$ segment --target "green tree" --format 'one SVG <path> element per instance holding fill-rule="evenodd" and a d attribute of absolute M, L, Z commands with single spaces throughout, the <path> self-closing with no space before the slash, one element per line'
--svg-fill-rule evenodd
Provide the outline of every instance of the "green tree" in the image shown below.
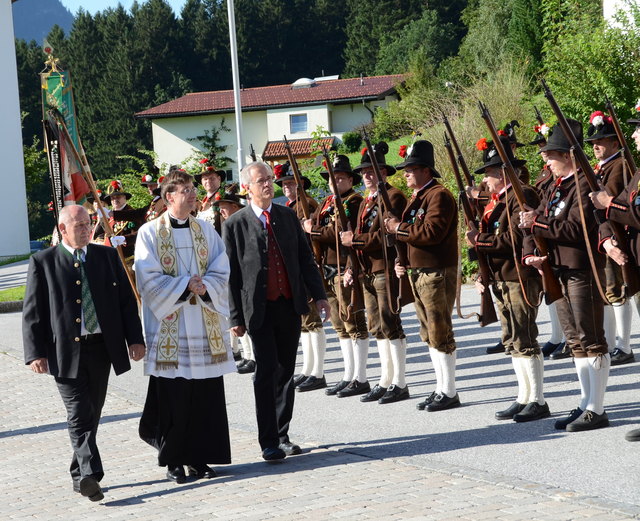
<path fill-rule="evenodd" d="M 229 145 L 224 145 L 220 144 L 220 135 L 224 132 L 230 132 L 231 130 L 225 123 L 224 117 L 218 126 L 214 125 L 209 129 L 204 129 L 204 134 L 193 138 L 187 138 L 188 141 L 194 143 L 199 151 L 195 153 L 185 161 L 187 169 L 195 173 L 199 173 L 199 167 L 198 163 L 204 156 L 209 159 L 215 158 L 214 163 L 216 168 L 225 169 L 228 164 L 236 162 L 232 158 L 224 155 Z"/>

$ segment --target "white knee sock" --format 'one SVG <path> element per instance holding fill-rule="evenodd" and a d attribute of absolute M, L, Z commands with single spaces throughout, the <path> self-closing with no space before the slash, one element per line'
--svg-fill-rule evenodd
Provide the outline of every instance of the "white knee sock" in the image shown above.
<path fill-rule="evenodd" d="M 243 353 L 243 359 L 255 361 L 255 357 L 254 355 L 252 342 L 249 334 L 245 333 L 246 334 L 238 338 L 242 347 Z"/>
<path fill-rule="evenodd" d="M 306 376 L 310 376 L 313 366 L 313 353 L 311 347 L 311 340 L 310 333 L 302 331 L 300 337 L 300 339 L 302 350 L 303 361 L 301 370 L 301 374 Z"/>
<path fill-rule="evenodd" d="M 456 395 L 455 371 L 456 359 L 456 350 L 449 354 L 435 350 L 433 351 L 432 357 L 435 355 L 439 360 L 442 380 L 441 385 L 441 393 L 444 393 L 447 397 L 452 397 Z"/>
<path fill-rule="evenodd" d="M 532 357 L 523 358 L 523 365 L 530 388 L 530 392 L 528 398 L 528 402 L 536 402 L 542 406 L 545 402 L 543 388 L 543 383 L 544 369 L 542 357 L 540 354 Z"/>
<path fill-rule="evenodd" d="M 616 346 L 617 347 L 627 354 L 631 352 L 630 341 L 631 332 L 632 312 L 631 303 L 630 299 L 627 299 L 624 304 L 620 305 L 612 306 L 614 312 L 616 323 L 616 331 L 618 339 Z"/>
<path fill-rule="evenodd" d="M 236 354 L 237 353 L 241 351 L 240 347 L 239 338 L 234 335 L 233 333 L 229 332 L 230 336 L 230 346 L 231 344 L 232 353 Z"/>
<path fill-rule="evenodd" d="M 609 354 L 615 349 L 616 345 L 616 321 L 615 316 L 612 305 L 605 305 L 604 308 L 604 321 L 603 325 L 605 337 L 608 347 Z"/>
<path fill-rule="evenodd" d="M 379 354 L 381 369 L 381 374 L 379 383 L 380 387 L 386 388 L 391 385 L 393 377 L 393 366 L 391 358 L 389 339 L 377 339 L 377 345 Z"/>
<path fill-rule="evenodd" d="M 393 365 L 393 378 L 392 383 L 401 388 L 406 387 L 405 373 L 406 359 L 406 339 L 396 339 L 394 340 L 389 340 L 391 358 Z"/>
<path fill-rule="evenodd" d="M 581 389 L 581 401 L 579 406 L 581 410 L 586 411 L 590 396 L 590 387 L 589 364 L 589 360 L 586 358 L 574 358 L 575 365 Z"/>
<path fill-rule="evenodd" d="M 519 357 L 512 357 L 512 362 L 518 385 L 518 393 L 516 399 L 516 401 L 520 404 L 526 405 L 529 401 L 530 392 L 531 392 L 529 383 L 524 366 L 524 359 Z"/>
<path fill-rule="evenodd" d="M 369 346 L 369 337 L 364 339 L 356 339 L 354 342 L 354 358 L 355 366 L 353 379 L 363 383 L 367 381 L 367 361 Z"/>
<path fill-rule="evenodd" d="M 354 352 L 353 343 L 351 338 L 339 338 L 339 342 L 344 363 L 344 371 L 342 380 L 349 382 L 353 380 L 354 362 Z"/>
<path fill-rule="evenodd" d="M 604 413 L 604 399 L 610 368 L 610 354 L 600 356 L 587 358 L 590 386 L 589 400 L 586 408 L 598 414 Z"/>
<path fill-rule="evenodd" d="M 322 327 L 309 332 L 311 343 L 311 349 L 313 356 L 313 364 L 311 368 L 311 375 L 317 378 L 321 378 L 324 374 L 324 363 L 326 348 L 326 337 L 324 329 Z"/>
<path fill-rule="evenodd" d="M 551 336 L 549 340 L 552 344 L 557 344 L 561 343 L 564 339 L 564 333 L 561 326 L 558 318 L 557 309 L 555 303 L 553 303 L 548 305 L 549 312 L 551 325 Z"/>
<path fill-rule="evenodd" d="M 436 381 L 436 386 L 435 390 L 436 394 L 440 394 L 443 392 L 442 389 L 443 374 L 442 373 L 442 363 L 438 355 L 438 351 L 434 348 L 429 347 L 429 352 L 434 370 L 434 373 Z"/>

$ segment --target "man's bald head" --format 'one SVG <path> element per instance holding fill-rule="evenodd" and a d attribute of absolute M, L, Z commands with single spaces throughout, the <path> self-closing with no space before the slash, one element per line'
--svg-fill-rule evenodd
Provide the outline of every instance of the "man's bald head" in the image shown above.
<path fill-rule="evenodd" d="M 63 242 L 74 249 L 83 248 L 90 242 L 92 225 L 88 212 L 83 206 L 77 205 L 72 205 L 68 206 L 64 206 L 59 213 L 58 220 L 58 225 L 62 238 Z"/>

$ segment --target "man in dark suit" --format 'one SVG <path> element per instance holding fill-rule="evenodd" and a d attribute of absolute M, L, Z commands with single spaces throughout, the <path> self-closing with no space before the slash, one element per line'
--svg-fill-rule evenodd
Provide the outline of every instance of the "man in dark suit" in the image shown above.
<path fill-rule="evenodd" d="M 37 253 L 30 259 L 23 313 L 23 337 L 25 361 L 35 373 L 48 373 L 54 376 L 67 412 L 67 419 L 73 454 L 70 470 L 74 490 L 94 501 L 104 498 L 99 482 L 104 474 L 96 440 L 97 428 L 105 398 L 111 365 L 117 375 L 130 369 L 129 359 L 140 360 L 146 352 L 135 299 L 123 268 L 114 249 L 90 243 L 92 225 L 87 211 L 80 205 L 63 207 L 59 216 L 59 225 L 62 241 L 59 245 Z"/>
<path fill-rule="evenodd" d="M 270 166 L 261 162 L 251 162 L 241 172 L 241 184 L 248 189 L 250 204 L 230 217 L 223 225 L 223 236 L 230 262 L 231 269 L 229 282 L 230 306 L 230 325 L 235 336 L 243 336 L 247 331 L 253 342 L 256 364 L 254 388 L 259 437 L 263 458 L 268 461 L 283 459 L 287 455 L 300 454 L 300 447 L 289 441 L 288 430 L 293 411 L 294 395 L 293 375 L 301 327 L 301 316 L 309 312 L 307 293 L 314 300 L 320 314 L 325 314 L 325 321 L 331 315 L 320 275 L 307 241 L 295 212 L 284 206 L 272 205 L 274 176 Z"/>

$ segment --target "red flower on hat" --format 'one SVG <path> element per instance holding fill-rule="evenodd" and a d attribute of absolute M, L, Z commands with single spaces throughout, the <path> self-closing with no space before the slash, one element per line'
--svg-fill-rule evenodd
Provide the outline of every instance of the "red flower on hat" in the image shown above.
<path fill-rule="evenodd" d="M 488 147 L 487 139 L 485 138 L 481 138 L 481 139 L 477 141 L 475 145 L 478 150 L 482 151 L 487 149 Z"/>
<path fill-rule="evenodd" d="M 162 176 L 158 178 L 158 184 L 160 184 L 164 181 L 165 177 L 166 176 Z"/>
<path fill-rule="evenodd" d="M 498 135 L 501 136 L 508 136 L 508 134 L 503 130 L 501 129 L 497 131 Z"/>
<path fill-rule="evenodd" d="M 213 166 L 207 166 L 206 169 L 208 172 L 212 172 L 216 170 L 215 169 Z"/>
<path fill-rule="evenodd" d="M 364 155 L 367 151 L 367 147 L 363 147 L 365 148 L 362 148 L 361 152 L 360 152 L 363 157 Z"/>
<path fill-rule="evenodd" d="M 209 159 L 208 158 L 204 158 L 200 160 L 199 163 L 204 165 L 205 164 L 209 162 Z"/>
<path fill-rule="evenodd" d="M 399 149 L 399 155 L 401 158 L 405 158 L 407 155 L 407 148 L 409 148 L 405 145 L 401 145 Z"/>
<path fill-rule="evenodd" d="M 118 190 L 120 187 L 120 185 L 119 181 L 115 180 L 110 182 L 110 185 L 113 189 Z"/>
<path fill-rule="evenodd" d="M 592 113 L 589 118 L 589 122 L 592 123 L 594 119 L 595 118 L 599 116 L 603 118 L 604 118 L 604 113 L 601 111 L 596 111 Z"/>
<path fill-rule="evenodd" d="M 148 174 L 146 174 L 142 176 L 141 181 L 143 182 L 147 182 L 147 183 L 152 181 L 152 176 Z"/>
<path fill-rule="evenodd" d="M 282 177 L 283 173 L 283 165 L 279 164 L 276 164 L 274 168 L 274 174 L 276 179 L 280 179 Z"/>

